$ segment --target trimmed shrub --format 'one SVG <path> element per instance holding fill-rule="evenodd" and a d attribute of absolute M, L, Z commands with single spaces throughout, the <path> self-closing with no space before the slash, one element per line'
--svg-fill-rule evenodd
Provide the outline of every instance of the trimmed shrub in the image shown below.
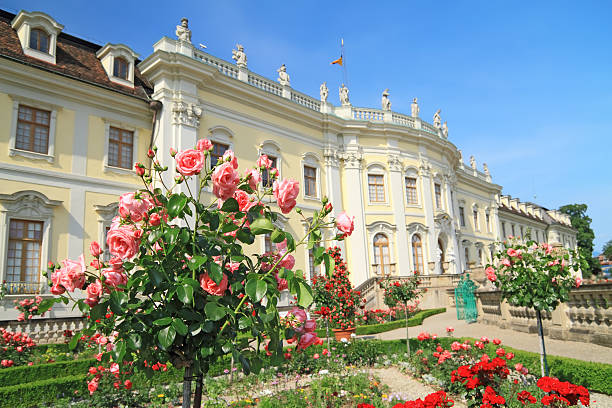
<path fill-rule="evenodd" d="M 0 387 L 0 401 L 2 401 L 2 406 L 14 408 L 27 408 L 43 404 L 47 405 L 62 397 L 73 396 L 76 390 L 82 395 L 87 392 L 86 374 L 49 379 L 5 387 Z"/>
<path fill-rule="evenodd" d="M 22 366 L 0 369 L 0 387 L 6 387 L 16 385 L 22 385 L 27 383 L 31 383 L 49 379 L 57 379 L 58 377 L 77 376 L 86 374 L 89 367 L 97 364 L 96 359 L 83 359 L 79 360 L 74 360 L 28 366 Z"/>

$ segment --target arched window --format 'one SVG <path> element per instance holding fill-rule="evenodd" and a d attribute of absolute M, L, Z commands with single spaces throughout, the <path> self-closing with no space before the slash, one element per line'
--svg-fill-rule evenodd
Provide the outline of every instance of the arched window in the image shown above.
<path fill-rule="evenodd" d="M 119 57 L 115 57 L 114 59 L 113 76 L 126 80 L 128 80 L 128 69 L 129 65 L 127 61 L 123 58 Z"/>
<path fill-rule="evenodd" d="M 421 239 L 419 235 L 415 234 L 412 238 L 412 250 L 413 260 L 415 272 L 423 273 L 424 269 L 423 253 Z"/>
<path fill-rule="evenodd" d="M 390 261 L 389 246 L 389 242 L 388 238 L 383 234 L 379 233 L 375 235 L 373 242 L 374 248 L 374 262 L 376 266 L 377 273 L 383 276 L 390 274 Z"/>
<path fill-rule="evenodd" d="M 465 254 L 465 258 L 466 266 L 467 267 L 470 261 L 469 256 L 469 249 L 470 248 L 466 247 L 464 249 Z"/>
<path fill-rule="evenodd" d="M 50 37 L 46 32 L 40 29 L 32 29 L 30 32 L 30 36 L 29 47 L 36 50 L 40 51 L 44 53 L 49 53 L 49 49 Z"/>

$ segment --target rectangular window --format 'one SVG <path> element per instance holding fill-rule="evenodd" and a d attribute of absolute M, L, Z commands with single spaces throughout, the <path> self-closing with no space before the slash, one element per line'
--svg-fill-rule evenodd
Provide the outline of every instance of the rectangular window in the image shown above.
<path fill-rule="evenodd" d="M 18 118 L 15 144 L 15 148 L 17 149 L 44 154 L 48 154 L 49 136 L 51 113 L 50 111 L 42 110 L 27 106 L 19 105 Z"/>
<path fill-rule="evenodd" d="M 310 278 L 311 282 L 313 278 L 320 275 L 321 266 L 319 265 L 315 265 L 314 248 L 308 250 L 309 270 Z"/>
<path fill-rule="evenodd" d="M 214 167 L 222 157 L 225 152 L 225 151 L 229 149 L 229 146 L 225 144 L 214 142 L 212 142 L 212 149 L 210 153 L 211 163 L 211 167 Z"/>
<path fill-rule="evenodd" d="M 522 225 L 520 228 L 520 238 L 523 239 L 524 235 L 524 228 Z"/>
<path fill-rule="evenodd" d="M 6 278 L 9 290 L 9 293 L 33 293 L 38 291 L 39 287 L 41 250 L 42 244 L 42 236 L 43 222 L 39 221 L 31 221 L 27 220 L 11 219 L 9 229 L 9 238 L 7 260 L 7 273 Z"/>
<path fill-rule="evenodd" d="M 114 127 L 109 127 L 109 137 L 108 166 L 116 167 L 120 168 L 131 169 L 134 164 L 133 161 L 133 150 L 134 132 Z"/>
<path fill-rule="evenodd" d="M 262 172 L 262 186 L 267 187 L 272 187 L 273 184 L 273 180 L 271 176 L 270 178 L 269 170 L 265 168 Z M 271 162 L 271 168 L 277 168 L 277 158 L 273 156 L 268 155 L 268 158 Z"/>
<path fill-rule="evenodd" d="M 475 231 L 479 231 L 478 214 L 478 210 L 475 209 L 473 212 L 474 229 Z"/>
<path fill-rule="evenodd" d="M 459 207 L 460 227 L 465 227 L 465 220 L 464 207 Z"/>
<path fill-rule="evenodd" d="M 512 236 L 514 237 L 516 236 L 515 231 L 515 226 L 513 223 L 511 227 L 512 232 Z"/>
<path fill-rule="evenodd" d="M 406 190 L 407 204 L 415 205 L 418 204 L 417 187 L 417 182 L 416 178 L 406 177 L 405 180 L 406 186 Z"/>
<path fill-rule="evenodd" d="M 506 230 L 506 226 L 505 222 L 502 222 L 502 235 L 503 235 L 502 239 L 505 240 L 507 237 Z"/>
<path fill-rule="evenodd" d="M 317 196 L 316 179 L 316 168 L 308 166 L 304 166 L 304 193 L 306 196 L 315 197 Z"/>
<path fill-rule="evenodd" d="M 491 232 L 490 218 L 490 214 L 488 213 L 486 213 L 486 222 L 487 232 Z"/>
<path fill-rule="evenodd" d="M 126 80 L 128 79 L 128 63 L 122 58 L 114 58 L 113 76 Z"/>
<path fill-rule="evenodd" d="M 265 234 L 264 237 L 264 252 L 272 252 L 272 246 L 271 235 L 269 234 Z"/>
<path fill-rule="evenodd" d="M 384 175 L 368 175 L 369 198 L 371 202 L 385 202 L 384 181 Z"/>
<path fill-rule="evenodd" d="M 436 183 L 434 186 L 435 188 L 435 202 L 437 210 L 442 208 L 442 200 L 441 189 L 441 185 Z"/>

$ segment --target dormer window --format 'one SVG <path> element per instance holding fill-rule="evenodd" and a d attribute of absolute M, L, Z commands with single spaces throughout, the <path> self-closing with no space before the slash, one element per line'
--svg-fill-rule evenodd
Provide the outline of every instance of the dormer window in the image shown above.
<path fill-rule="evenodd" d="M 50 37 L 46 32 L 41 29 L 36 28 L 30 31 L 30 36 L 29 47 L 32 49 L 37 50 L 44 53 L 49 53 L 49 49 Z"/>
<path fill-rule="evenodd" d="M 114 60 L 113 76 L 126 80 L 128 80 L 128 72 L 129 66 L 128 62 L 124 59 L 120 57 L 115 57 Z"/>
<path fill-rule="evenodd" d="M 135 63 L 138 55 L 128 47 L 122 44 L 111 44 L 109 43 L 96 52 L 96 56 L 100 61 L 108 76 L 111 81 L 125 86 L 132 87 L 134 86 L 134 75 Z"/>

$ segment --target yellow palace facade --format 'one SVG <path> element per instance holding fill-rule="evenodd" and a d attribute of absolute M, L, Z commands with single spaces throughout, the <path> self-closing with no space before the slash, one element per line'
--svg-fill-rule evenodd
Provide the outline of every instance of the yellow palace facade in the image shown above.
<path fill-rule="evenodd" d="M 8 293 L 0 310 L 0 321 L 16 318 L 9 300 L 29 294 L 47 292 L 41 272 L 48 262 L 85 254 L 91 241 L 104 242 L 106 231 L 117 210 L 117 196 L 141 187 L 132 169 L 135 161 L 145 162 L 148 145 L 157 145 L 163 164 L 170 164 L 169 147 L 181 150 L 193 147 L 199 138 L 207 138 L 214 142 L 214 156 L 233 149 L 242 169 L 252 166 L 262 153 L 272 158 L 282 177 L 300 180 L 301 190 L 298 205 L 306 216 L 321 207 L 321 199 L 328 196 L 336 214 L 344 210 L 355 217 L 355 232 L 342 246 L 355 286 L 381 276 L 405 276 L 416 270 L 425 275 L 458 274 L 488 262 L 495 242 L 508 235 L 526 236 L 574 248 L 577 240 L 566 215 L 501 195 L 501 186 L 494 183 L 487 169 L 479 170 L 473 158 L 467 165 L 456 146 L 448 139 L 448 128 L 437 113 L 430 124 L 420 117 L 416 99 L 410 115 L 392 112 L 388 95 L 383 94 L 382 109 L 352 107 L 346 87 L 339 90 L 340 105 L 329 102 L 331 92 L 323 83 L 319 99 L 293 89 L 285 67 L 280 67 L 276 81 L 249 71 L 243 48 L 234 49 L 234 62 L 228 62 L 198 50 L 192 43 L 187 21 L 176 27 L 175 36 L 159 39 L 152 54 L 141 60 L 126 44 L 97 45 L 63 33 L 63 26 L 45 13 L 23 11 L 16 15 L 1 11 L 0 16 L 0 261 L 0 279 L 7 282 Z M 318 272 L 307 250 L 298 249 L 296 267 L 310 276 Z M 279 220 L 280 226 L 301 237 L 305 227 L 296 217 Z M 264 251 L 271 242 L 262 236 L 249 250 Z M 69 309 L 57 309 L 50 317 L 74 315 Z"/>

